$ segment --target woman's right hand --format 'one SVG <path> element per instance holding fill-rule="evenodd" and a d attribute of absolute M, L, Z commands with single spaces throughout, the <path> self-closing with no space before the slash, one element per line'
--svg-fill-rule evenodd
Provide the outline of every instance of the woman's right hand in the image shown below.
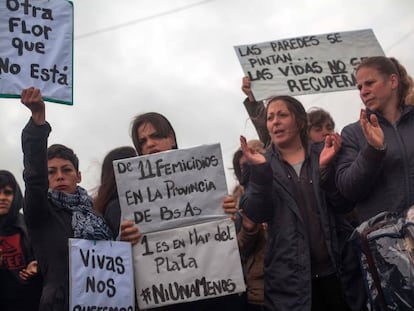
<path fill-rule="evenodd" d="M 42 95 L 40 90 L 33 87 L 31 87 L 26 89 L 22 90 L 21 97 L 21 101 L 27 108 L 31 110 L 32 114 L 32 118 L 33 122 L 37 125 L 41 125 L 45 124 L 45 104 L 42 99 Z"/>
<path fill-rule="evenodd" d="M 249 163 L 254 165 L 258 164 L 262 164 L 266 162 L 264 155 L 248 147 L 246 138 L 244 136 L 240 136 L 240 139 L 241 149 L 243 153 Z"/>

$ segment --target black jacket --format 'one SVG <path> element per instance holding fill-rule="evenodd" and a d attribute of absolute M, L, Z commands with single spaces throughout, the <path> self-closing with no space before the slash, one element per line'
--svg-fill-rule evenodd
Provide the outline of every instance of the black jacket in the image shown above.
<path fill-rule="evenodd" d="M 402 213 L 414 204 L 414 109 L 410 106 L 404 106 L 400 119 L 393 125 L 380 115 L 376 114 L 384 134 L 384 139 L 386 146 L 385 151 L 377 150 L 367 144 L 366 138 L 363 134 L 359 121 L 345 127 L 341 134 L 343 142 L 338 156 L 336 168 L 336 184 L 344 196 L 355 203 L 361 221 L 364 221 L 383 211 Z"/>
<path fill-rule="evenodd" d="M 0 267 L 0 310 L 5 311 L 33 311 L 38 310 L 42 285 L 40 274 L 27 281 L 23 281 L 18 275 L 19 271 L 26 267 L 31 261 L 35 260 L 23 216 L 20 212 L 23 205 L 23 199 L 21 191 L 13 175 L 7 171 L 0 171 L 1 175 L 8 175 L 8 179 L 13 180 L 15 192 L 11 207 L 7 215 L 0 216 L 0 245 L 3 255 L 3 261 Z"/>
<path fill-rule="evenodd" d="M 64 209 L 56 208 L 48 199 L 47 139 L 52 127 L 47 123 L 41 126 L 37 126 L 30 120 L 22 132 L 22 144 L 24 156 L 24 180 L 26 185 L 24 215 L 35 253 L 44 282 L 39 311 L 67 311 L 69 307 L 68 300 L 69 296 L 68 265 L 69 254 L 68 247 L 68 238 L 73 237 L 73 230 L 71 225 L 72 217 L 71 213 Z"/>
<path fill-rule="evenodd" d="M 272 148 L 266 153 L 267 163 L 252 166 L 250 183 L 247 192 L 248 201 L 245 210 L 246 215 L 257 223 L 268 222 L 268 240 L 265 261 L 264 273 L 265 277 L 265 305 L 270 310 L 276 310 L 303 311 L 311 309 L 311 262 L 310 247 L 305 223 L 296 200 L 294 192 L 290 187 L 290 182 L 285 173 L 284 166 L 277 153 Z M 319 151 L 312 145 L 309 152 L 312 185 L 320 218 L 321 230 L 329 257 L 335 271 L 339 257 L 334 215 L 332 209 L 328 208 L 327 197 L 320 183 L 319 160 Z"/>
<path fill-rule="evenodd" d="M 115 237 L 119 236 L 120 232 L 121 213 L 121 209 L 117 193 L 114 194 L 114 195 L 108 203 L 105 209 L 105 211 L 103 216 L 106 222 L 110 228 L 112 232 L 114 237 Z"/>

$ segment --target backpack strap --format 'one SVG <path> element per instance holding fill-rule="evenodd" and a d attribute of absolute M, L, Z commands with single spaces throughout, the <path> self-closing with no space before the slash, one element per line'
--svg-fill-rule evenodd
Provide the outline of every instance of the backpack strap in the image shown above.
<path fill-rule="evenodd" d="M 377 268 L 376 268 L 374 260 L 371 251 L 369 247 L 367 236 L 370 232 L 374 231 L 384 226 L 388 222 L 385 220 L 378 223 L 371 227 L 366 228 L 361 234 L 361 244 L 362 250 L 367 260 L 368 264 L 368 268 L 373 280 L 374 284 L 377 289 L 378 293 L 379 302 L 381 306 L 384 311 L 388 311 L 389 310 L 386 303 L 384 293 L 382 289 L 380 280 Z"/>

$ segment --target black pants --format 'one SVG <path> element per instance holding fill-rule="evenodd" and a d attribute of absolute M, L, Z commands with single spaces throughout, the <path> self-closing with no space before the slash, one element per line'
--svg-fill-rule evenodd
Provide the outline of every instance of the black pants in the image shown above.
<path fill-rule="evenodd" d="M 312 279 L 312 311 L 349 311 L 351 310 L 348 306 L 344 298 L 344 294 L 340 283 L 336 275 L 333 274 L 328 276 L 315 278 Z"/>

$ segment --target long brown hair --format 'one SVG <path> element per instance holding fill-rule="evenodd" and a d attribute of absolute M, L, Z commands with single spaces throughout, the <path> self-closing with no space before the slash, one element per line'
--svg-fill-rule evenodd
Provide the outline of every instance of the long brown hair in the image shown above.
<path fill-rule="evenodd" d="M 115 175 L 112 162 L 116 160 L 128 158 L 136 156 L 136 152 L 134 148 L 129 146 L 122 146 L 124 147 L 119 147 L 112 150 L 106 155 L 103 161 L 101 173 L 100 185 L 98 189 L 96 197 L 94 199 L 94 209 L 103 215 L 105 212 L 106 207 L 109 202 L 117 192 L 116 182 Z"/>
<path fill-rule="evenodd" d="M 268 108 L 271 102 L 279 100 L 283 101 L 286 105 L 289 111 L 294 114 L 296 123 L 299 130 L 300 137 L 302 144 L 305 149 L 308 144 L 307 123 L 307 114 L 303 105 L 295 98 L 290 96 L 284 95 L 275 96 L 268 99 L 266 109 L 266 121 L 267 119 Z"/>
<path fill-rule="evenodd" d="M 154 112 L 149 112 L 147 113 L 141 114 L 135 117 L 132 123 L 131 132 L 131 136 L 138 155 L 142 155 L 142 147 L 139 141 L 138 132 L 138 128 L 142 125 L 146 123 L 150 123 L 154 128 L 157 132 L 160 137 L 165 138 L 172 134 L 174 139 L 175 144 L 172 149 L 178 149 L 175 132 L 171 124 L 166 117 L 158 113 Z"/>

